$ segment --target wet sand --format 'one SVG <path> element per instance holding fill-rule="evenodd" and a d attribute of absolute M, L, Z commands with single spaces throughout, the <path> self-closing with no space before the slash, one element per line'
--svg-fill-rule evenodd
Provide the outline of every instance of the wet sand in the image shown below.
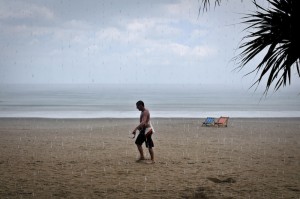
<path fill-rule="evenodd" d="M 0 119 L 0 198 L 228 198 L 300 198 L 300 118 L 258 118 L 248 119 L 230 118 L 228 127 L 224 128 L 204 127 L 200 126 L 205 119 L 151 119 L 157 133 L 153 135 L 156 164 L 147 164 L 149 161 L 135 162 L 138 158 L 138 153 L 130 132 L 137 124 L 138 119 L 32 119 L 12 118 L 10 119 Z M 144 146 L 146 157 L 150 158 Z"/>

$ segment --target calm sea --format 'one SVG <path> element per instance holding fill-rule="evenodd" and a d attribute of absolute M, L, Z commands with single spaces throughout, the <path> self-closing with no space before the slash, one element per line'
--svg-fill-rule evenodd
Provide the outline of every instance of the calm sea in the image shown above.
<path fill-rule="evenodd" d="M 54 118 L 135 118 L 139 117 L 139 113 L 134 104 L 139 100 L 143 100 L 146 107 L 150 109 L 151 117 L 186 117 L 199 118 L 224 116 L 235 117 L 300 117 L 300 94 L 293 92 L 281 92 L 271 93 L 265 98 L 261 92 L 245 90 L 226 89 L 222 88 L 191 85 L 84 85 L 2 85 L 0 88 L 0 117 L 31 117 Z"/>

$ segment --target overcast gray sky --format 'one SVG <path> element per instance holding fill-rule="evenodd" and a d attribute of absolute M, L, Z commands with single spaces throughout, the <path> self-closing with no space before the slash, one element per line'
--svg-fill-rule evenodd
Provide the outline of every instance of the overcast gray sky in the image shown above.
<path fill-rule="evenodd" d="M 122 1 L 110 0 L 48 0 L 0 0 L 0 83 L 119 83 L 123 84 L 144 83 L 217 84 L 221 83 L 234 86 L 240 86 L 247 89 L 254 81 L 254 76 L 242 77 L 252 69 L 251 66 L 239 72 L 233 70 L 236 66 L 231 60 L 237 53 L 236 49 L 242 37 L 247 34 L 241 30 L 246 27 L 240 24 L 242 13 L 248 13 L 254 10 L 251 1 L 223 1 L 221 6 L 204 13 L 198 13 L 200 1 L 196 0 L 157 0 L 153 1 L 131 0 Z M 294 78 L 292 83 L 299 85 L 299 80 Z"/>

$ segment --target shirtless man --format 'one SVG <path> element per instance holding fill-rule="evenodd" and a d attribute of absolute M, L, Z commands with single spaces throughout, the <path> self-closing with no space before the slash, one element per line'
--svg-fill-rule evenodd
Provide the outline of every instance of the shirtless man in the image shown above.
<path fill-rule="evenodd" d="M 139 130 L 140 131 L 135 143 L 137 146 L 138 150 L 140 154 L 140 157 L 138 161 L 142 160 L 146 160 L 145 159 L 143 151 L 142 144 L 145 142 L 150 154 L 152 163 L 155 163 L 154 158 L 154 153 L 152 148 L 154 147 L 154 144 L 152 139 L 151 136 L 153 132 L 153 130 L 152 126 L 150 122 L 150 114 L 149 110 L 144 107 L 144 102 L 142 101 L 138 101 L 136 104 L 137 109 L 140 111 L 141 111 L 140 120 L 140 124 L 133 130 L 132 134 L 134 134 L 135 135 L 137 130 Z"/>

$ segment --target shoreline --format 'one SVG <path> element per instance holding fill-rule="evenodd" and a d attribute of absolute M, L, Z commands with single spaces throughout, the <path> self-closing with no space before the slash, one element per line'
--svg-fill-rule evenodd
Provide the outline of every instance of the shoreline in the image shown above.
<path fill-rule="evenodd" d="M 125 120 L 134 120 L 139 119 L 138 115 L 137 117 L 94 117 L 96 118 L 92 117 L 88 118 L 89 117 L 81 117 L 83 118 L 78 117 L 74 118 L 70 117 L 65 118 L 57 117 L 58 118 L 52 117 L 0 117 L 0 120 L 5 119 L 34 119 L 53 120 L 104 120 L 108 119 Z M 255 119 L 300 119 L 300 117 L 296 116 L 284 117 L 285 116 L 273 117 L 232 117 L 225 115 L 221 115 L 224 116 L 228 117 L 231 119 L 250 119 L 248 120 Z M 206 119 L 206 117 L 151 117 L 151 121 L 152 119 L 154 120 L 159 119 L 157 120 L 172 119 L 192 119 L 190 120 Z M 215 118 L 220 118 L 218 117 L 212 117 Z"/>

